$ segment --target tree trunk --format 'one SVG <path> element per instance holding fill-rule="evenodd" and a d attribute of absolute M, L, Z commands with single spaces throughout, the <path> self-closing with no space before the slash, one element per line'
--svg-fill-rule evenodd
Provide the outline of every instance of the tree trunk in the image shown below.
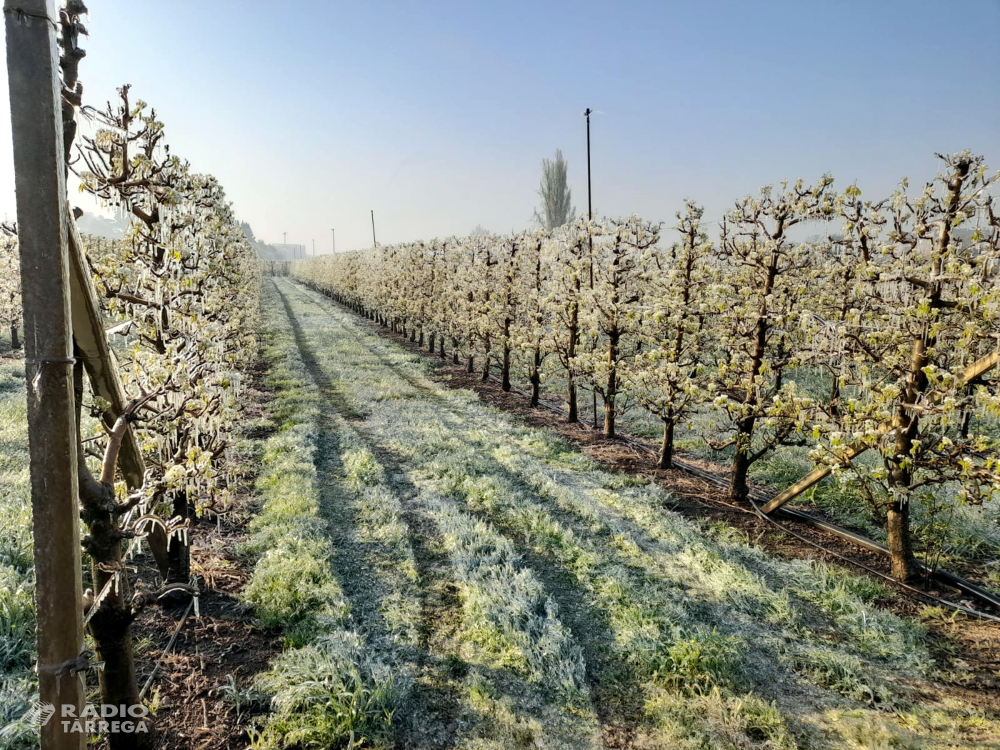
<path fill-rule="evenodd" d="M 127 707 L 140 705 L 139 693 L 135 670 L 131 632 L 132 615 L 120 604 L 108 605 L 106 600 L 90 621 L 89 627 L 95 646 L 95 661 L 104 661 L 104 668 L 97 671 L 102 704 L 117 708 L 123 705 Z M 128 750 L 152 746 L 151 731 L 135 733 L 108 733 L 109 747 L 113 750 Z M 126 716 L 115 715 L 116 720 L 143 721 Z M 95 584 L 108 578 L 106 574 L 100 577 L 95 576 Z"/>
<path fill-rule="evenodd" d="M 963 440 L 968 438 L 971 424 L 973 408 L 970 406 L 963 411 L 959 434 Z M 973 393 L 973 385 L 968 385 L 965 390 L 965 394 L 970 397 Z"/>
<path fill-rule="evenodd" d="M 434 353 L 436 340 L 433 332 L 428 333 L 428 352 L 432 354 Z"/>
<path fill-rule="evenodd" d="M 571 306 L 570 314 L 569 335 L 567 353 L 568 407 L 569 405 L 568 423 L 578 423 L 578 404 L 577 391 L 572 372 L 573 361 L 575 357 L 578 334 L 578 303 L 574 301 Z M 579 289 L 579 282 L 577 282 L 577 292 Z"/>
<path fill-rule="evenodd" d="M 671 469 L 672 467 L 674 433 L 675 421 L 672 415 L 668 415 L 668 417 L 664 419 L 662 444 L 658 460 L 657 468 L 662 469 Z"/>
<path fill-rule="evenodd" d="M 904 583 L 917 577 L 918 569 L 913 553 L 910 530 L 908 489 L 913 479 L 912 470 L 903 463 L 911 456 L 919 428 L 919 419 L 908 409 L 926 389 L 927 377 L 923 370 L 927 363 L 927 343 L 922 336 L 913 340 L 908 384 L 892 422 L 896 435 L 890 462 L 888 488 L 890 495 L 886 518 L 888 541 L 893 576 Z"/>
<path fill-rule="evenodd" d="M 459 364 L 459 348 L 457 339 L 453 336 L 451 339 L 452 343 L 452 362 L 455 366 Z"/>
<path fill-rule="evenodd" d="M 165 583 L 180 583 L 187 584 L 190 580 L 190 545 L 184 543 L 180 536 L 174 535 L 169 542 L 168 551 L 169 571 Z M 173 503 L 172 517 L 179 517 L 183 519 L 191 519 L 192 515 L 186 491 L 175 496 Z M 182 600 L 186 603 L 191 596 L 185 592 L 172 592 L 165 597 L 175 601 Z"/>
<path fill-rule="evenodd" d="M 531 407 L 536 407 L 539 405 L 540 389 L 540 365 L 541 361 L 540 348 L 536 346 L 533 353 L 532 368 L 530 376 L 530 380 L 532 388 L 531 393 L 531 399 L 530 403 Z"/>
<path fill-rule="evenodd" d="M 910 529 L 908 500 L 890 502 L 887 514 L 887 529 L 891 563 L 891 571 L 894 578 L 904 583 L 911 582 L 919 576 L 919 569 L 913 553 Z"/>
<path fill-rule="evenodd" d="M 501 386 L 503 391 L 509 392 L 511 388 L 510 373 L 510 343 L 509 334 L 510 320 L 505 318 L 504 325 L 504 337 L 502 349 L 502 357 Z"/>
<path fill-rule="evenodd" d="M 139 693 L 135 669 L 131 634 L 132 614 L 125 598 L 127 582 L 112 583 L 106 595 L 101 599 L 88 625 L 95 646 L 96 660 L 105 662 L 104 669 L 98 672 L 102 704 L 117 707 L 139 705 Z M 115 499 L 113 486 L 98 481 L 91 475 L 81 448 L 78 461 L 79 491 L 82 518 L 88 530 L 85 548 L 92 560 L 93 597 L 97 598 L 123 565 L 122 542 L 118 517 L 110 510 Z M 151 732 L 134 734 L 128 733 L 109 733 L 109 747 L 115 750 L 151 747 Z M 79 435 L 83 389 L 83 372 L 82 359 L 74 367 L 74 385 L 77 409 L 77 427 Z"/>
<path fill-rule="evenodd" d="M 773 289 L 777 274 L 778 256 L 776 251 L 772 251 L 769 261 L 764 285 L 760 295 L 760 305 L 754 333 L 754 345 L 751 361 L 750 380 L 743 403 L 752 408 L 757 406 L 757 399 L 754 388 L 757 379 L 761 372 L 767 345 L 767 338 L 769 330 L 767 301 Z M 729 493 L 730 499 L 735 502 L 744 502 L 748 495 L 747 476 L 752 461 L 750 454 L 755 426 L 756 417 L 750 416 L 737 421 L 736 450 L 733 461 L 731 481 Z M 776 237 L 783 235 L 783 226 L 776 231 Z"/>
<path fill-rule="evenodd" d="M 481 379 L 484 383 L 489 379 L 490 369 L 490 357 L 491 345 L 490 340 L 488 337 L 485 342 L 484 360 Z"/>
<path fill-rule="evenodd" d="M 606 438 L 615 438 L 615 404 L 617 389 L 617 376 L 616 361 L 620 334 L 616 327 L 609 335 L 609 342 L 608 357 L 609 371 L 604 399 L 604 426 L 603 433 Z"/>
<path fill-rule="evenodd" d="M 417 343 L 418 347 L 422 347 L 424 345 L 425 337 L 423 328 L 421 328 L 419 334 L 418 340 Z"/>
<path fill-rule="evenodd" d="M 14 351 L 20 348 L 20 345 L 18 337 L 18 329 L 16 323 L 12 322 L 10 326 L 10 330 L 11 346 Z"/>
<path fill-rule="evenodd" d="M 615 430 L 614 395 L 611 394 L 604 397 L 604 416 L 603 435 L 607 438 L 616 438 Z M 609 382 L 615 378 L 613 372 L 609 377 Z"/>
<path fill-rule="evenodd" d="M 445 338 L 442 334 L 439 338 L 439 356 L 443 361 L 446 357 L 445 346 Z"/>
<path fill-rule="evenodd" d="M 748 474 L 751 463 L 750 458 L 751 443 L 755 420 L 751 417 L 739 421 L 737 426 L 736 449 L 733 459 L 731 481 L 729 491 L 730 500 L 736 502 L 744 502 L 748 496 Z"/>
<path fill-rule="evenodd" d="M 830 409 L 831 415 L 836 416 L 839 414 L 840 383 L 839 375 L 834 374 L 832 378 L 831 392 L 829 397 Z"/>
<path fill-rule="evenodd" d="M 474 360 L 474 355 L 469 353 L 467 360 L 467 373 L 473 373 L 475 369 Z"/>

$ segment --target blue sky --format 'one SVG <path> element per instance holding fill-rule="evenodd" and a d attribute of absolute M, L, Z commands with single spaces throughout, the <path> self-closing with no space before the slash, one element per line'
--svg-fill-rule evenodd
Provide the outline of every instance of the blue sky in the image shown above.
<path fill-rule="evenodd" d="M 1000 169 L 1000 0 L 839 2 L 422 3 L 91 0 L 90 36 L 80 74 L 88 104 L 100 104 L 123 82 L 158 111 L 173 151 L 220 178 L 238 213 L 268 242 L 292 241 L 330 251 L 330 227 L 336 227 L 338 251 L 371 244 L 369 209 L 375 209 L 379 243 L 467 233 L 478 224 L 496 231 L 525 228 L 536 204 L 541 159 L 563 149 L 577 209 L 586 212 L 585 107 L 592 107 L 593 187 L 595 212 L 670 221 L 686 196 L 705 204 L 707 219 L 717 219 L 733 200 L 763 184 L 832 172 L 841 187 L 857 180 L 865 195 L 883 195 L 904 175 L 919 183 L 938 168 L 932 154 L 971 148 Z M 14 215 L 9 119 L 3 117 L 0 132 L 0 214 Z"/>

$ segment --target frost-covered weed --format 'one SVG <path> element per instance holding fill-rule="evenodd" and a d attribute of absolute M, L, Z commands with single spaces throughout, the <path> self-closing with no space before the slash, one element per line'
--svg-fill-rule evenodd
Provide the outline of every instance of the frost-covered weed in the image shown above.
<path fill-rule="evenodd" d="M 258 618 L 265 627 L 281 627 L 294 645 L 302 645 L 316 632 L 329 627 L 329 621 L 341 622 L 348 616 L 349 608 L 340 588 L 333 576 L 322 545 L 311 539 L 289 538 L 265 553 L 257 563 L 251 581 L 243 592 L 244 598 L 254 605 Z"/>
<path fill-rule="evenodd" d="M 272 703 L 273 710 L 259 740 L 259 748 L 336 748 L 386 747 L 390 744 L 392 719 L 398 698 L 390 668 L 369 652 L 361 637 L 346 631 L 336 631 L 318 638 L 303 648 L 286 652 L 277 658 L 269 670 L 257 679 L 254 688 L 273 696 Z"/>
<path fill-rule="evenodd" d="M 26 400 L 23 377 L 23 363 L 19 361 L 0 361 L 0 384 L 7 382 L 11 387 L 6 390 L 0 389 L 0 563 L 14 569 L 24 578 L 33 566 L 31 537 L 30 481 L 26 412 Z"/>
<path fill-rule="evenodd" d="M 817 604 L 833 619 L 837 627 L 850 634 L 854 644 L 861 652 L 893 661 L 897 669 L 902 668 L 913 675 L 927 675 L 931 671 L 933 663 L 926 644 L 926 628 L 919 622 L 903 618 L 877 606 L 874 600 L 888 595 L 883 586 L 866 578 L 852 575 L 842 570 L 817 562 L 811 563 L 788 563 L 788 568 L 799 571 L 796 581 L 798 594 Z"/>
<path fill-rule="evenodd" d="M 0 361 L 0 747 L 18 750 L 37 747 L 39 733 L 29 724 L 27 715 L 37 697 L 37 681 L 32 668 L 35 655 L 35 612 L 33 598 L 34 584 L 31 533 L 30 479 L 23 361 L 13 359 Z"/>
<path fill-rule="evenodd" d="M 742 750 L 794 750 L 798 746 L 775 705 L 750 694 L 740 696 L 727 694 L 717 687 L 703 694 L 690 695 L 659 689 L 654 690 L 646 705 L 649 713 L 655 716 L 660 727 L 670 738 L 670 747 L 679 750 L 706 750 L 710 748 L 738 748 Z"/>
<path fill-rule="evenodd" d="M 369 449 L 364 448 L 345 451 L 342 457 L 347 482 L 356 489 L 367 486 L 372 486 L 380 484 L 385 481 L 385 472 Z"/>
<path fill-rule="evenodd" d="M 792 657 L 795 669 L 810 678 L 813 682 L 854 700 L 875 705 L 884 709 L 894 710 L 900 703 L 892 690 L 879 679 L 868 673 L 860 659 L 852 655 L 821 648 L 804 648 Z"/>
<path fill-rule="evenodd" d="M 39 734 L 37 726 L 32 722 L 34 708 L 38 700 L 37 681 L 24 672 L 20 674 L 0 674 L 0 747 L 4 750 L 36 750 L 39 746 Z"/>
<path fill-rule="evenodd" d="M 257 555 L 276 547 L 289 538 L 322 539 L 324 534 L 323 524 L 318 514 L 318 502 L 314 485 L 316 480 L 314 467 L 307 447 L 310 443 L 308 431 L 297 425 L 272 437 L 267 441 L 262 459 L 262 471 L 257 482 L 258 493 L 264 498 L 264 505 L 250 524 L 251 537 L 239 548 L 244 554 Z"/>
<path fill-rule="evenodd" d="M 35 614 L 31 581 L 13 568 L 0 563 L 0 676 L 7 674 L 15 674 L 31 668 L 34 658 L 35 636 Z"/>
<path fill-rule="evenodd" d="M 251 580 L 243 592 L 244 598 L 255 607 L 262 624 L 283 629 L 288 640 L 294 645 L 303 645 L 317 632 L 347 617 L 348 606 L 330 568 L 329 559 L 332 552 L 319 514 L 314 466 L 311 461 L 312 431 L 303 425 L 293 425 L 266 440 L 262 459 L 262 470 L 256 486 L 263 499 L 262 509 L 250 524 L 251 537 L 241 548 L 244 553 L 259 556 Z"/>
<path fill-rule="evenodd" d="M 731 684 L 736 681 L 742 659 L 739 648 L 741 644 L 738 639 L 713 632 L 702 636 L 679 637 L 663 652 L 661 662 L 652 673 L 652 680 L 655 684 L 676 689 L 689 694 L 700 693 L 715 686 Z"/>

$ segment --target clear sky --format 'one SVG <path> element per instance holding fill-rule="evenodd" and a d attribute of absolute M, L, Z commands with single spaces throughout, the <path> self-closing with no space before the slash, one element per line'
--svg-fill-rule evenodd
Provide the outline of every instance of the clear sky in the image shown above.
<path fill-rule="evenodd" d="M 886 194 L 902 176 L 924 181 L 937 170 L 933 153 L 972 149 L 1000 169 L 1000 0 L 885 0 L 817 2 L 435 2 L 414 3 L 227 0 L 91 0 L 90 37 L 80 72 L 88 104 L 101 104 L 125 81 L 159 112 L 173 151 L 220 179 L 237 211 L 266 242 L 295 241 L 328 253 L 335 226 L 338 251 L 371 245 L 370 209 L 374 209 L 379 243 L 467 233 L 479 224 L 496 232 L 527 227 L 535 206 L 541 159 L 563 150 L 578 212 L 587 210 L 584 108 L 599 110 L 592 120 L 594 212 L 670 221 L 686 196 L 704 203 L 708 219 L 716 219 L 732 200 L 766 183 L 833 172 L 840 187 L 857 180 L 865 195 Z M 14 215 L 9 118 L 0 123 L 0 214 Z"/>

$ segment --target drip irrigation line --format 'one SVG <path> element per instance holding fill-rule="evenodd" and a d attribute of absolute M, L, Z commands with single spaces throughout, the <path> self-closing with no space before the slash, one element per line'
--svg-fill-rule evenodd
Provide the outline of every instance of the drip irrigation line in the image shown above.
<path fill-rule="evenodd" d="M 193 596 L 183 615 L 177 624 L 166 646 L 154 666 L 139 695 L 139 700 L 142 700 L 150 686 L 159 668 L 171 650 L 176 640 L 179 633 L 186 621 L 193 607 L 195 600 Z"/>

